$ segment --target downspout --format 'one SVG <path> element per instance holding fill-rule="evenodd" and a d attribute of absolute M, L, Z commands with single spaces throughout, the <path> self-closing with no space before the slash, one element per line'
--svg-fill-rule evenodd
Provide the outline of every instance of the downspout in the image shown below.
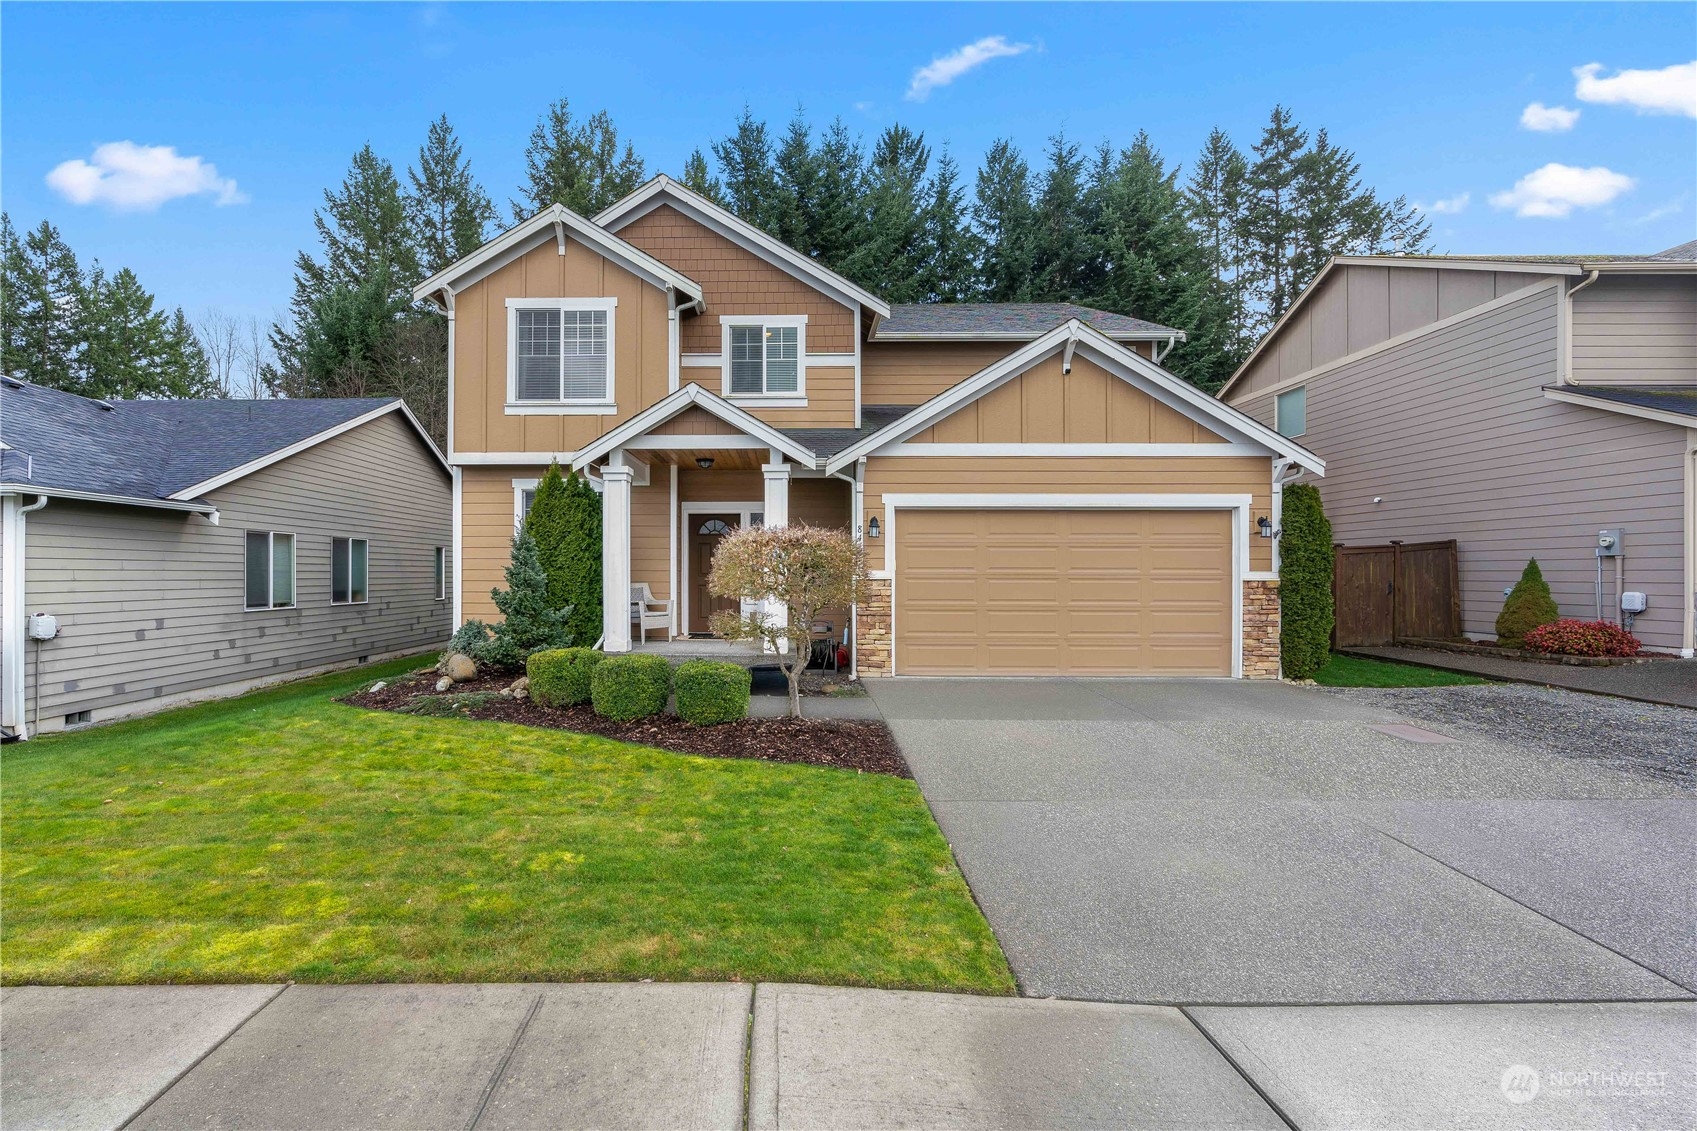
<path fill-rule="evenodd" d="M 1176 345 L 1176 335 L 1170 335 L 1166 340 L 1165 347 L 1158 350 L 1152 358 L 1153 363 L 1160 364 Z"/>
<path fill-rule="evenodd" d="M 1282 495 L 1283 487 L 1301 477 L 1305 470 L 1293 460 L 1287 457 L 1274 460 L 1272 482 L 1271 519 L 1275 533 L 1271 550 L 1271 567 L 1273 573 L 1278 574 L 1281 568 L 1280 539 L 1279 535 L 1282 530 Z"/>
<path fill-rule="evenodd" d="M 1597 281 L 1600 275 L 1600 270 L 1592 269 L 1584 280 L 1571 288 L 1566 290 L 1563 297 L 1563 326 L 1561 346 L 1561 369 L 1558 384 L 1575 384 L 1572 375 L 1572 345 L 1573 337 L 1572 324 L 1573 296 Z"/>

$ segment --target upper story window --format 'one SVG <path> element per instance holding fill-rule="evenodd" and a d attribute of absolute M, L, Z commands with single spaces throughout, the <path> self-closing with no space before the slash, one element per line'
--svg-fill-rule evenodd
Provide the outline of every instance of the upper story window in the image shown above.
<path fill-rule="evenodd" d="M 1281 435 L 1292 438 L 1301 437 L 1306 431 L 1306 386 L 1299 386 L 1275 396 L 1275 419 L 1276 429 Z"/>
<path fill-rule="evenodd" d="M 509 353 L 508 406 L 538 409 L 611 411 L 613 404 L 613 353 L 616 298 L 507 299 Z"/>
<path fill-rule="evenodd" d="M 721 316 L 724 329 L 724 393 L 733 397 L 801 397 L 805 390 L 805 341 L 806 316 Z"/>

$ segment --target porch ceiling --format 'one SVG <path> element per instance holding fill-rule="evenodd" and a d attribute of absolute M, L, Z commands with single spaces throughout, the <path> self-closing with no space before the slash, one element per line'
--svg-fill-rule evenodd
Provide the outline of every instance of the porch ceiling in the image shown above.
<path fill-rule="evenodd" d="M 698 459 L 713 459 L 712 470 L 759 470 L 769 459 L 768 448 L 696 448 L 692 447 L 676 449 L 649 449 L 641 452 L 640 457 L 655 465 L 675 465 L 688 468 L 696 468 Z M 633 457 L 639 453 L 632 452 Z"/>

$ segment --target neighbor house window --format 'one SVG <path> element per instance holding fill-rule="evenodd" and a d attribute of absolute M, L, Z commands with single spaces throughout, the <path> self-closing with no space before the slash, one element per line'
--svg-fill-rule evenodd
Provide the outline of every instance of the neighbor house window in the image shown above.
<path fill-rule="evenodd" d="M 1276 431 L 1287 437 L 1298 437 L 1306 433 L 1306 386 L 1300 386 L 1275 396 Z"/>
<path fill-rule="evenodd" d="M 509 401 L 520 404 L 604 405 L 612 399 L 611 364 L 615 299 L 514 299 L 509 301 L 511 348 L 510 354 Z"/>
<path fill-rule="evenodd" d="M 805 316 L 733 319 L 728 316 L 725 322 L 726 393 L 733 396 L 797 395 L 803 392 L 805 333 Z"/>
<path fill-rule="evenodd" d="M 434 568 L 435 600 L 444 600 L 446 596 L 446 552 L 444 547 L 436 547 L 434 551 Z"/>
<path fill-rule="evenodd" d="M 247 531 L 246 536 L 245 573 L 245 607 L 250 610 L 294 607 L 295 602 L 295 543 L 293 534 L 267 531 Z"/>
<path fill-rule="evenodd" d="M 369 545 L 366 539 L 332 538 L 332 603 L 364 603 L 368 596 L 368 579 Z"/>

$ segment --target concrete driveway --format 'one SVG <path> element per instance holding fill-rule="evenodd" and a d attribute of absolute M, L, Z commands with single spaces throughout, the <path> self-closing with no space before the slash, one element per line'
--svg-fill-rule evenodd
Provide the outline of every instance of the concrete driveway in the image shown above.
<path fill-rule="evenodd" d="M 1377 708 L 1282 684 L 1232 681 L 934 680 L 875 681 L 871 688 L 1028 995 L 1179 1004 L 1568 1001 L 1646 1001 L 1690 998 L 1697 985 L 1697 907 L 1690 861 L 1697 858 L 1697 801 L 1677 785 L 1477 736 L 1388 733 L 1375 727 L 1407 722 Z"/>

